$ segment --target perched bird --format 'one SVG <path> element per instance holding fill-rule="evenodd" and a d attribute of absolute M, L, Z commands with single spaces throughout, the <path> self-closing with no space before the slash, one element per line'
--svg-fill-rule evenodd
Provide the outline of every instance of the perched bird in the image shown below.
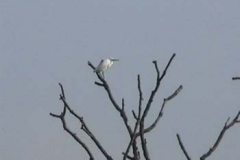
<path fill-rule="evenodd" d="M 104 60 L 101 60 L 99 64 L 95 69 L 94 72 L 97 72 L 102 74 L 104 78 L 104 71 L 111 67 L 113 65 L 114 61 L 120 61 L 118 59 L 112 58 L 108 58 Z"/>

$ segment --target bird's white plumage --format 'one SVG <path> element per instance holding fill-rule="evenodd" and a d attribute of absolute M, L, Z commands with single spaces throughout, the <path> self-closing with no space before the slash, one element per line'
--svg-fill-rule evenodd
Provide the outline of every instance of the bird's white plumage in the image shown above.
<path fill-rule="evenodd" d="M 106 58 L 108 59 L 102 60 L 101 61 L 94 71 L 95 72 L 104 72 L 104 71 L 112 66 L 114 61 L 118 61 L 118 59 L 110 58 Z"/>

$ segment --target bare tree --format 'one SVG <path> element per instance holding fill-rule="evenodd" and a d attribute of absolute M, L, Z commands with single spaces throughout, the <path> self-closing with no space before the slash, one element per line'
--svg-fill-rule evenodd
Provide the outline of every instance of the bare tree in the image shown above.
<path fill-rule="evenodd" d="M 142 106 L 143 97 L 143 93 L 141 87 L 141 79 L 140 75 L 137 75 L 137 85 L 139 96 L 137 111 L 132 110 L 132 115 L 135 120 L 134 126 L 131 126 L 128 121 L 128 119 L 125 108 L 125 102 L 123 97 L 120 104 L 115 100 L 114 96 L 111 91 L 110 87 L 106 79 L 100 73 L 96 73 L 98 80 L 94 83 L 98 86 L 104 88 L 113 107 L 119 114 L 128 133 L 129 137 L 129 142 L 126 146 L 126 149 L 122 153 L 122 159 L 124 160 L 128 159 L 133 160 L 140 160 L 140 155 L 144 155 L 144 159 L 149 160 L 151 159 L 148 151 L 147 140 L 145 135 L 153 130 L 156 126 L 163 115 L 165 107 L 167 103 L 178 95 L 183 88 L 181 84 L 172 94 L 165 98 L 163 98 L 163 102 L 159 108 L 158 114 L 154 121 L 149 126 L 145 126 L 145 119 L 148 118 L 148 113 L 151 108 L 152 103 L 161 85 L 162 80 L 164 79 L 171 64 L 176 54 L 173 54 L 169 60 L 161 75 L 157 63 L 157 61 L 153 61 L 154 67 L 156 71 L 156 82 L 155 86 L 152 91 L 149 98 L 148 97 L 146 106 Z M 73 137 L 76 142 L 85 150 L 88 155 L 90 160 L 96 160 L 92 151 L 84 141 L 84 140 L 71 130 L 68 128 L 65 117 L 67 112 L 73 116 L 78 120 L 82 130 L 85 134 L 89 136 L 100 151 L 107 160 L 113 160 L 112 156 L 105 149 L 94 134 L 87 125 L 83 117 L 76 113 L 74 111 L 68 104 L 66 98 L 63 86 L 59 83 L 61 90 L 60 99 L 63 103 L 63 110 L 61 114 L 57 114 L 49 113 L 52 117 L 60 119 L 64 130 Z M 235 124 L 239 122 L 238 118 L 240 113 L 240 111 L 235 118 L 229 123 L 229 118 L 226 122 L 217 140 L 211 149 L 203 155 L 200 159 L 203 160 L 210 156 L 214 151 L 217 147 L 223 137 L 225 132 Z M 191 159 L 183 144 L 179 134 L 177 134 L 177 138 L 180 146 L 184 154 L 188 160 Z M 94 71 L 95 68 L 90 61 L 88 64 Z M 140 144 L 137 143 L 139 138 Z M 131 149 L 132 153 L 129 153 Z"/>

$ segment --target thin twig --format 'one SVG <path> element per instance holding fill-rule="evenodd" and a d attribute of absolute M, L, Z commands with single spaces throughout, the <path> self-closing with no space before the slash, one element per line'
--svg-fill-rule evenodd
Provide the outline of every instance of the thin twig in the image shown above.
<path fill-rule="evenodd" d="M 181 138 L 179 134 L 176 135 L 179 143 L 180 147 L 184 154 L 187 159 L 187 160 L 191 160 L 191 159 L 183 144 L 181 140 Z"/>
<path fill-rule="evenodd" d="M 132 110 L 132 113 L 135 120 L 138 120 L 137 116 L 134 110 Z"/>
<path fill-rule="evenodd" d="M 97 85 L 102 87 L 105 86 L 101 83 L 97 82 L 94 83 Z"/>
<path fill-rule="evenodd" d="M 122 109 L 124 112 L 125 102 L 124 98 L 122 98 L 122 99 Z"/>

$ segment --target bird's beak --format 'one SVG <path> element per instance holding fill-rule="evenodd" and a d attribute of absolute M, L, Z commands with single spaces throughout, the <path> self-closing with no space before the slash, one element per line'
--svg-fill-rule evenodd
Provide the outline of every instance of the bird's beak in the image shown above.
<path fill-rule="evenodd" d="M 115 58 L 111 59 L 113 61 L 121 61 L 118 59 L 113 59 Z"/>

